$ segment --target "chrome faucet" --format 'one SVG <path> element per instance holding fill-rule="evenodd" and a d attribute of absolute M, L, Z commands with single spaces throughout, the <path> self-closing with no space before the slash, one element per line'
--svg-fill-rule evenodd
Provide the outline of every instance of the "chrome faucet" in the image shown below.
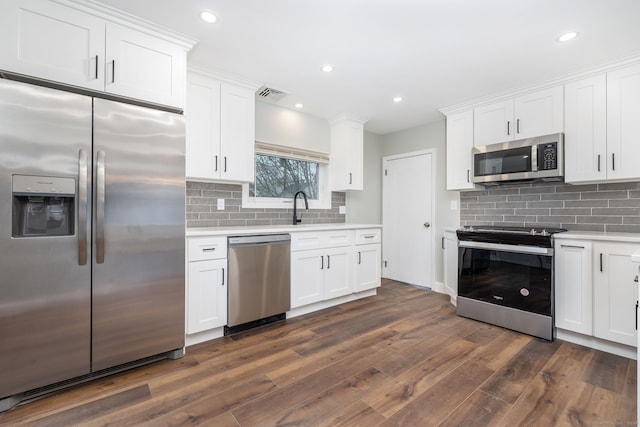
<path fill-rule="evenodd" d="M 305 210 L 309 210 L 307 197 L 304 191 L 297 191 L 293 197 L 293 225 L 296 225 L 301 222 L 301 219 L 297 218 L 297 199 L 300 194 L 303 196 L 305 204 Z"/>

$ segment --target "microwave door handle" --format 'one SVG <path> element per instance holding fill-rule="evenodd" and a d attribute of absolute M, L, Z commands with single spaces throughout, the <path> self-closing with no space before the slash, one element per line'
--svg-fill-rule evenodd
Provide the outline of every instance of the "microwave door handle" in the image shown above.
<path fill-rule="evenodd" d="M 538 171 L 537 146 L 535 144 L 531 146 L 531 170 L 534 172 Z"/>

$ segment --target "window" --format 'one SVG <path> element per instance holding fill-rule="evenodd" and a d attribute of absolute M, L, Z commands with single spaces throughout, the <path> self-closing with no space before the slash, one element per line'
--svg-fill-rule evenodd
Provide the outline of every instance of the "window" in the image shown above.
<path fill-rule="evenodd" d="M 331 207 L 331 196 L 328 183 L 328 155 L 324 154 L 263 143 L 256 141 L 255 170 L 255 182 L 243 185 L 243 201 L 242 206 L 246 208 L 286 208 L 291 207 L 294 194 L 298 191 L 304 191 L 308 199 L 310 208 L 317 208 L 326 209 Z"/>

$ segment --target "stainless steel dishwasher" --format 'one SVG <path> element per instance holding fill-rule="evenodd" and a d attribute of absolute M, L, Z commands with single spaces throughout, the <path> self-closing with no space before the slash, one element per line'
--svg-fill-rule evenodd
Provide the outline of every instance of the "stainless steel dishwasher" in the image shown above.
<path fill-rule="evenodd" d="M 285 318 L 285 314 L 290 308 L 290 234 L 273 234 L 230 237 L 228 239 L 228 261 L 229 265 L 228 288 L 228 319 L 224 334 L 231 334 L 264 323 Z"/>

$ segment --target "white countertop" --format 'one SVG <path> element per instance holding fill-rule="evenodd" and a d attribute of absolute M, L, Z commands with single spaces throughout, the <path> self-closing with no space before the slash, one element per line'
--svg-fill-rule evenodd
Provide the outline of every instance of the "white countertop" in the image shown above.
<path fill-rule="evenodd" d="M 300 224 L 295 226 L 291 225 L 269 225 L 251 226 L 229 227 L 192 227 L 186 229 L 186 237 L 201 236 L 220 236 L 239 235 L 284 233 L 314 231 L 325 231 L 334 230 L 357 229 L 382 228 L 382 224 L 363 224 L 341 223 L 327 223 L 323 224 Z"/>
<path fill-rule="evenodd" d="M 564 240 L 568 239 L 585 240 L 608 241 L 623 242 L 640 243 L 640 233 L 607 232 L 572 231 L 568 231 L 566 232 L 554 234 L 554 240 Z"/>

